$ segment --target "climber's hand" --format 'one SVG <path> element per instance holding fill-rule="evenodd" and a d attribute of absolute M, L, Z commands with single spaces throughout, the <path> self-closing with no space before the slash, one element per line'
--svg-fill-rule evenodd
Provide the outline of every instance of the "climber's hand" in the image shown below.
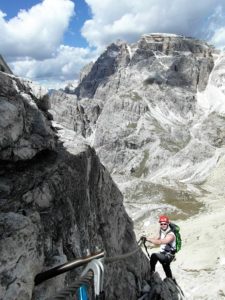
<path fill-rule="evenodd" d="M 145 243 L 147 239 L 146 236 L 145 237 L 144 235 L 140 237 L 140 240 L 144 243 Z"/>

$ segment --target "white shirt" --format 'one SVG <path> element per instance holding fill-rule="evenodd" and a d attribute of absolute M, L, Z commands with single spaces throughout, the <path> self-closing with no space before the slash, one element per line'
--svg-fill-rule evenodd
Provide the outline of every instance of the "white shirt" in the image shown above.
<path fill-rule="evenodd" d="M 170 234 L 174 236 L 175 237 L 173 241 L 171 243 L 167 244 L 161 244 L 160 247 L 160 252 L 163 252 L 171 250 L 175 250 L 176 248 L 176 238 L 174 233 L 172 232 L 170 227 L 168 226 L 167 230 L 165 230 L 165 231 L 161 229 L 160 232 L 160 239 L 164 239 L 167 235 L 168 234 Z"/>

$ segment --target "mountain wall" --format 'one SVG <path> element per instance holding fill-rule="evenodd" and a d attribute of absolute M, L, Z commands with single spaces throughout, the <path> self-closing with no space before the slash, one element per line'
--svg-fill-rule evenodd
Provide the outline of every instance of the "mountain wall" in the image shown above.
<path fill-rule="evenodd" d="M 180 225 L 183 241 L 182 249 L 177 255 L 177 259 L 172 265 L 173 273 L 184 292 L 187 299 L 223 299 L 225 293 L 223 279 L 225 258 L 223 238 L 224 228 L 224 172 L 225 150 L 225 91 L 224 87 L 225 71 L 225 54 L 216 50 L 205 42 L 181 36 L 164 34 L 143 35 L 138 42 L 133 44 L 119 42 L 111 44 L 97 61 L 83 72 L 74 95 L 59 94 L 55 93 L 51 100 L 53 104 L 52 112 L 57 120 L 64 122 L 64 126 L 70 126 L 86 139 L 96 149 L 101 161 L 109 171 L 125 197 L 125 206 L 129 215 L 133 220 L 136 233 L 151 235 L 156 234 L 158 229 L 156 223 L 159 214 L 165 213 Z M 76 109 L 76 117 L 70 118 L 71 108 Z M 160 265 L 157 270 L 163 279 L 164 274 Z M 76 128 L 78 123 L 82 125 L 82 131 Z M 57 102 L 57 112 L 53 103 Z M 92 110 L 96 117 L 92 120 Z M 69 116 L 70 124 L 66 121 Z"/>
<path fill-rule="evenodd" d="M 0 226 L 0 299 L 8 300 L 45 299 L 70 282 L 74 277 L 79 275 L 81 270 L 66 275 L 61 275 L 42 284 L 34 289 L 34 279 L 37 273 L 63 263 L 85 255 L 88 248 L 93 253 L 97 247 L 105 250 L 106 256 L 111 257 L 132 251 L 137 247 L 136 238 L 133 231 L 133 225 L 123 206 L 123 197 L 107 170 L 100 162 L 94 150 L 79 136 L 74 131 L 53 127 L 51 122 L 52 116 L 48 111 L 49 107 L 48 95 L 44 89 L 24 80 L 0 72 Z M 115 262 L 105 266 L 105 289 L 107 299 L 136 299 L 137 288 L 148 272 L 149 263 L 140 249 L 135 255 L 121 262 Z"/>
<path fill-rule="evenodd" d="M 105 250 L 108 257 L 128 252 L 137 246 L 131 218 L 135 221 L 135 227 L 138 232 L 148 232 L 159 213 L 166 212 L 177 218 L 186 218 L 200 210 L 195 198 L 209 191 L 201 185 L 224 158 L 225 125 L 224 84 L 224 55 L 220 55 L 205 42 L 174 35 L 144 35 L 135 45 L 119 42 L 111 44 L 97 61 L 84 69 L 74 95 L 58 92 L 52 93 L 50 99 L 44 89 L 24 80 L 0 72 L 0 239 L 0 294 L 3 299 L 44 299 L 69 283 L 79 272 L 66 276 L 61 276 L 34 289 L 34 278 L 37 273 L 56 265 L 83 255 L 86 249 L 95 250 L 96 246 Z M 140 250 L 135 256 L 122 262 L 107 266 L 104 286 L 108 299 L 136 299 L 137 288 L 148 272 L 148 261 Z M 179 299 L 173 285 L 168 287 L 160 278 L 151 278 L 152 297 L 156 296 L 165 299 Z M 124 209 L 122 193 L 125 197 L 125 204 L 129 217 Z"/>
<path fill-rule="evenodd" d="M 52 110 L 55 119 L 83 136 L 96 149 L 101 161 L 107 168 L 125 196 L 126 208 L 130 216 L 142 226 L 145 218 L 150 214 L 153 221 L 161 210 L 166 210 L 182 218 L 191 213 L 196 213 L 199 208 L 195 201 L 201 191 L 194 186 L 202 184 L 224 153 L 224 117 L 221 109 L 223 101 L 223 83 L 224 77 L 223 64 L 224 58 L 212 47 L 203 41 L 170 34 L 153 34 L 142 36 L 138 43 L 130 44 L 119 41 L 110 45 L 91 67 L 81 77 L 80 82 L 73 95 L 54 93 L 51 98 Z"/>

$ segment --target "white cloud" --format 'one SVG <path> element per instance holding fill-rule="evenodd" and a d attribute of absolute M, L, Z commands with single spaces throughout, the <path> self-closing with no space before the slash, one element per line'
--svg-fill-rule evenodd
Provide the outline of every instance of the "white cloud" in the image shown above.
<path fill-rule="evenodd" d="M 209 17 L 209 21 L 208 34 L 211 43 L 213 44 L 218 48 L 224 48 L 225 46 L 225 10 L 224 6 L 219 5 L 215 10 L 213 14 Z"/>
<path fill-rule="evenodd" d="M 76 4 L 71 0 L 45 0 L 26 11 L 22 9 L 15 17 L 6 22 L 4 13 L 0 11 L 0 30 L 1 34 L 0 53 L 4 56 L 10 67 L 15 75 L 33 80 L 50 87 L 65 85 L 65 82 L 77 78 L 81 68 L 95 58 L 95 53 L 89 49 L 69 47 L 61 44 L 65 33 L 69 26 L 69 22 L 71 18 L 75 13 L 74 9 Z"/>
<path fill-rule="evenodd" d="M 74 3 L 69 0 L 45 0 L 42 2 L 34 6 L 29 11 L 21 10 L 20 11 L 17 16 L 7 21 L 4 18 L 4 14 L 0 12 L 0 28 L 1 36 L 0 51 L 3 55 L 11 58 L 16 57 L 23 57 L 25 56 L 40 59 L 50 57 L 57 48 L 61 42 L 65 31 L 68 27 L 70 18 L 74 15 Z"/>
<path fill-rule="evenodd" d="M 214 45 L 221 48 L 225 46 L 225 0 L 118 0 L 85 0 L 90 7 L 92 14 L 92 18 L 84 23 L 82 33 L 90 45 L 98 48 L 94 53 L 92 48 L 76 48 L 62 45 L 64 34 L 68 29 L 70 20 L 75 14 L 75 5 L 77 0 L 44 0 L 27 11 L 21 10 L 17 16 L 7 21 L 3 12 L 0 11 L 0 30 L 1 34 L 0 51 L 15 74 L 35 80 L 46 85 L 76 79 L 81 68 L 95 58 L 100 51 L 110 43 L 119 39 L 134 43 L 142 34 L 156 32 L 175 33 L 209 40 Z"/>
<path fill-rule="evenodd" d="M 210 40 L 211 43 L 216 46 L 216 48 L 224 49 L 225 45 L 225 27 L 220 27 L 222 28 L 217 29 L 214 34 Z"/>
<path fill-rule="evenodd" d="M 77 78 L 80 70 L 84 65 L 88 63 L 95 58 L 95 53 L 91 51 L 87 48 L 77 48 L 61 45 L 57 50 L 55 56 L 50 58 L 45 59 L 41 61 L 38 61 L 34 59 L 25 59 L 18 60 L 12 64 L 12 67 L 14 74 L 23 77 L 36 80 L 40 83 L 46 86 L 54 87 L 56 81 L 58 81 L 57 85 L 65 85 L 65 82 Z"/>
<path fill-rule="evenodd" d="M 214 14 L 216 10 L 219 6 L 223 12 L 225 8 L 224 0 L 164 0 L 144 0 L 140 1 L 134 0 L 121 0 L 116 2 L 113 0 L 86 0 L 92 11 L 93 16 L 91 20 L 86 21 L 82 29 L 82 34 L 92 46 L 101 47 L 119 38 L 132 42 L 145 33 L 158 32 L 175 33 L 204 39 L 209 32 L 211 37 L 215 34 L 219 27 L 218 21 L 215 25 L 214 31 L 209 30 L 210 24 L 210 16 Z M 225 23 L 224 17 L 223 22 Z"/>

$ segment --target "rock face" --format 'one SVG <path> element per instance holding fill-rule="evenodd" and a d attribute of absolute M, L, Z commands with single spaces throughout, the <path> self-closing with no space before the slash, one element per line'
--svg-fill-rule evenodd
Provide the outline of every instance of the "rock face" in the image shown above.
<path fill-rule="evenodd" d="M 103 54 L 99 58 L 92 67 L 90 72 L 86 76 L 82 76 L 80 84 L 74 92 L 80 98 L 105 98 L 111 96 L 124 90 L 134 89 L 138 87 L 143 89 L 143 84 L 151 84 L 155 83 L 160 85 L 164 83 L 164 85 L 183 87 L 187 86 L 193 88 L 196 92 L 197 84 L 199 89 L 204 89 L 207 83 L 208 77 L 213 65 L 211 53 L 212 49 L 205 43 L 190 38 L 186 38 L 179 36 L 146 35 L 141 38 L 137 44 L 128 45 L 128 44 L 121 42 L 111 44 Z"/>
<path fill-rule="evenodd" d="M 224 220 L 222 204 L 224 196 L 225 126 L 225 98 L 224 94 L 225 58 L 224 53 L 220 53 L 204 42 L 180 36 L 152 34 L 143 36 L 139 42 L 131 45 L 121 42 L 110 45 L 81 80 L 72 99 L 76 106 L 80 105 L 84 108 L 82 114 L 83 130 L 81 134 L 94 146 L 102 162 L 110 172 L 125 196 L 126 209 L 134 221 L 136 231 L 147 234 L 156 232 L 153 227 L 159 214 L 167 213 L 173 220 L 177 218 L 183 234 L 183 251 L 179 252 L 177 260 L 172 266 L 175 275 L 185 292 L 186 297 L 192 299 L 198 298 L 213 299 L 224 297 L 224 285 L 222 280 L 224 269 L 224 245 L 219 237 L 214 243 L 209 243 L 209 236 L 224 236 L 224 221 L 217 226 L 217 220 Z M 162 297 L 166 289 L 156 278 L 153 289 L 156 293 L 155 299 Z M 89 116 L 90 108 L 95 106 L 101 102 L 99 113 L 93 123 Z M 60 114 L 70 115 L 66 101 L 57 109 Z M 205 206 L 203 210 L 195 198 L 202 202 Z M 88 99 L 91 107 L 83 106 L 83 102 L 88 103 Z M 167 290 L 174 290 L 168 283 Z M 210 289 L 205 290 L 206 282 Z"/>
<path fill-rule="evenodd" d="M 79 271 L 53 279 L 34 289 L 34 277 L 38 273 L 53 266 L 83 255 L 86 249 L 94 250 L 95 246 L 105 249 L 107 257 L 129 252 L 136 247 L 132 221 L 124 210 L 121 193 L 111 178 L 110 172 L 125 196 L 126 207 L 138 230 L 148 232 L 147 220 L 154 220 L 161 211 L 172 212 L 179 217 L 186 217 L 195 204 L 194 198 L 202 193 L 200 185 L 225 155 L 224 146 L 225 107 L 224 103 L 224 56 L 219 56 L 204 42 L 180 36 L 155 34 L 143 36 L 138 43 L 130 45 L 120 42 L 110 45 L 98 60 L 84 69 L 74 95 L 57 92 L 50 94 L 51 111 L 47 92 L 31 83 L 0 72 L 0 239 L 0 299 L 45 299 L 66 284 L 70 283 L 73 277 L 79 275 Z M 140 250 L 136 255 L 122 262 L 106 265 L 105 287 L 106 299 L 136 299 L 136 287 L 145 280 L 148 269 L 148 262 Z M 178 292 L 172 283 L 154 276 L 150 281 L 150 299 L 179 299 Z M 54 118 L 60 125 L 50 122 Z"/>
<path fill-rule="evenodd" d="M 87 248 L 94 252 L 96 246 L 105 250 L 107 256 L 113 256 L 129 252 L 137 247 L 136 241 L 131 220 L 126 213 L 122 203 L 123 197 L 107 171 L 102 165 L 97 157 L 94 149 L 87 145 L 84 139 L 78 136 L 74 131 L 54 128 L 49 120 L 52 116 L 47 112 L 48 104 L 48 97 L 41 88 L 35 87 L 30 83 L 12 76 L 1 73 L 0 88 L 1 93 L 0 104 L 1 117 L 0 122 L 0 216 L 0 299 L 8 300 L 45 299 L 70 281 L 81 271 L 60 276 L 45 283 L 34 289 L 34 278 L 37 273 L 54 266 L 84 255 Z M 149 268 L 147 260 L 142 252 L 138 251 L 135 255 L 121 262 L 106 265 L 105 288 L 107 299 L 136 299 L 136 293 L 137 285 L 147 273 Z"/>
<path fill-rule="evenodd" d="M 0 53 L 0 71 L 3 72 L 10 74 L 13 74 L 11 70 L 7 64 L 6 63 L 4 59 Z"/>
<path fill-rule="evenodd" d="M 50 111 L 53 116 L 54 120 L 62 125 L 67 128 L 73 130 L 83 137 L 90 137 L 95 129 L 96 122 L 101 112 L 103 105 L 103 101 L 99 100 L 90 103 L 89 99 L 83 99 L 77 102 L 77 97 L 73 95 L 69 94 L 65 94 L 64 92 L 60 91 L 56 91 L 51 94 L 51 104 L 52 108 Z"/>
<path fill-rule="evenodd" d="M 168 209 L 180 217 L 185 217 L 194 207 L 194 199 L 201 193 L 193 185 L 202 183 L 224 153 L 224 117 L 223 102 L 224 58 L 216 59 L 220 56 L 212 47 L 202 41 L 175 35 L 161 34 L 143 35 L 138 42 L 130 45 L 123 42 L 112 43 L 84 75 L 75 91 L 75 95 L 70 95 L 69 101 L 67 95 L 54 95 L 51 100 L 53 113 L 58 114 L 57 119 L 64 118 L 64 125 L 68 127 L 72 125 L 73 129 L 87 139 L 96 150 L 102 162 L 110 172 L 125 196 L 126 206 L 130 216 L 135 220 L 143 225 L 143 219 L 149 216 L 150 210 L 149 203 L 156 208 L 151 213 L 152 220 L 165 208 L 162 201 L 172 205 Z M 71 108 L 71 102 L 73 107 L 79 107 L 82 113 L 74 114 Z M 82 131 L 77 125 L 79 121 L 82 125 Z M 54 103 L 58 98 L 56 110 Z"/>
<path fill-rule="evenodd" d="M 0 92 L 1 90 L 0 101 L 1 104 L 0 109 L 1 116 L 0 123 L 1 136 L 0 137 L 0 159 L 4 160 L 15 161 L 31 159 L 38 153 L 44 150 L 48 149 L 50 150 L 54 148 L 55 138 L 52 130 L 47 122 L 46 123 L 47 110 L 49 106 L 47 95 L 47 91 L 42 89 L 36 90 L 26 86 L 26 83 L 13 76 L 5 76 L 5 74 L 0 71 Z M 41 113 L 39 109 L 43 109 Z"/>

